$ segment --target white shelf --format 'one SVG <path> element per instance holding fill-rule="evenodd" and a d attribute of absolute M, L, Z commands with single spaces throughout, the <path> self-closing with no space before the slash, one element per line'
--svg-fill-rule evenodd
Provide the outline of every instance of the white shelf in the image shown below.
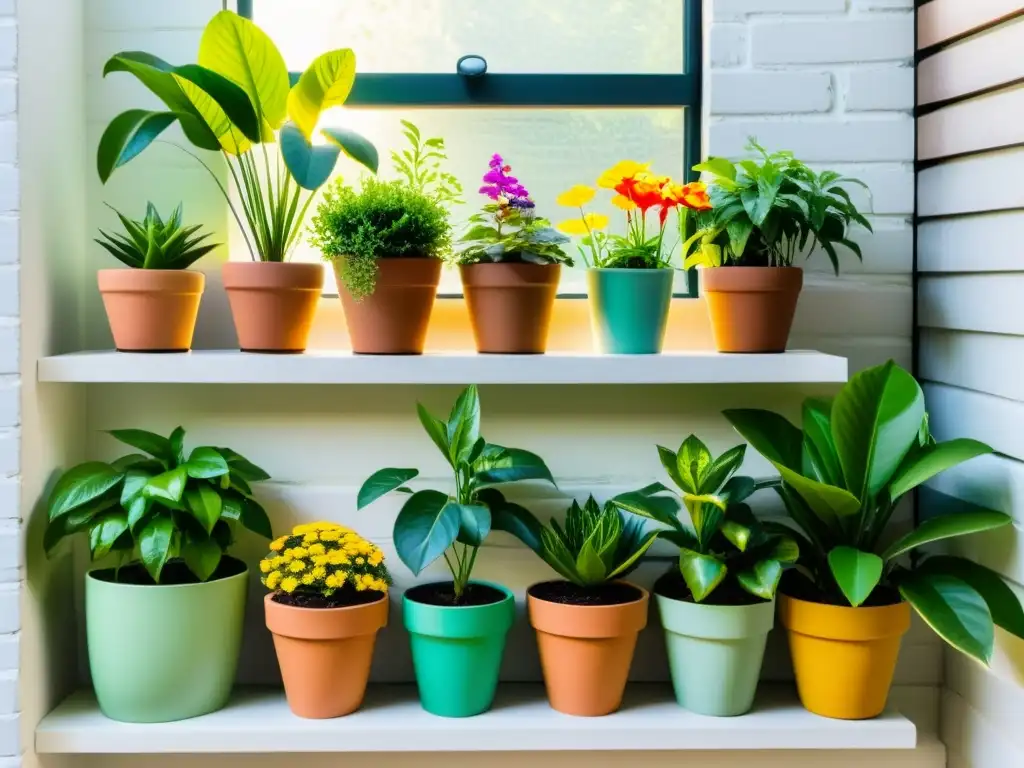
<path fill-rule="evenodd" d="M 287 384 L 579 384 L 844 383 L 847 377 L 847 359 L 812 351 L 791 351 L 784 354 L 731 355 L 708 352 L 684 352 L 637 356 L 553 353 L 539 356 L 481 355 L 473 353 L 434 353 L 421 356 L 365 356 L 342 352 L 313 352 L 301 355 L 272 355 L 245 353 L 233 350 L 213 350 L 176 354 L 142 354 L 111 351 L 83 352 L 44 358 L 38 361 L 39 382 L 118 383 Z"/>
<path fill-rule="evenodd" d="M 680 708 L 665 685 L 630 685 L 622 711 L 606 717 L 576 718 L 550 710 L 540 685 L 502 685 L 493 711 L 466 719 L 445 719 L 425 713 L 419 706 L 413 686 L 372 686 L 362 710 L 347 717 L 330 720 L 303 720 L 290 714 L 281 691 L 247 690 L 237 691 L 230 705 L 220 712 L 180 722 L 161 724 L 123 724 L 104 718 L 91 692 L 77 692 L 41 721 L 35 733 L 37 753 L 86 754 L 243 753 L 522 751 L 766 750 L 875 750 L 914 749 L 917 742 L 916 725 L 900 714 L 888 711 L 873 721 L 844 721 L 821 718 L 803 710 L 790 689 L 763 685 L 753 712 L 738 718 L 713 718 L 694 714 Z"/>

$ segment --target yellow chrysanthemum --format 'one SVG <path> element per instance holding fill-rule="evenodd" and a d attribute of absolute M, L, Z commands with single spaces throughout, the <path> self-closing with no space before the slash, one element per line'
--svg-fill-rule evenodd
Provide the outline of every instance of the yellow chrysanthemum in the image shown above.
<path fill-rule="evenodd" d="M 326 568 L 321 565 L 313 568 L 311 572 L 310 572 L 314 579 L 320 580 L 326 578 Z"/>
<path fill-rule="evenodd" d="M 299 581 L 293 577 L 287 577 L 282 580 L 280 587 L 284 592 L 289 593 L 293 592 L 299 585 Z"/>
<path fill-rule="evenodd" d="M 323 544 L 319 543 L 312 543 L 307 549 L 309 556 L 320 556 L 324 555 L 326 550 Z"/>
<path fill-rule="evenodd" d="M 319 534 L 315 532 L 306 533 L 303 539 L 303 545 L 307 547 L 314 544 L 319 541 Z"/>
<path fill-rule="evenodd" d="M 308 556 L 308 552 L 305 548 L 301 547 L 295 547 L 285 551 L 286 555 L 290 554 L 294 559 L 300 559 L 304 558 Z"/>
<path fill-rule="evenodd" d="M 374 590 L 387 593 L 390 577 L 384 561 L 384 553 L 377 546 L 348 528 L 331 523 L 310 523 L 296 527 L 289 536 L 281 537 L 282 547 L 269 553 L 260 563 L 263 582 L 270 590 L 288 592 L 300 591 L 306 594 L 319 594 L 329 597 L 339 590 Z"/>
<path fill-rule="evenodd" d="M 336 589 L 341 587 L 344 583 L 344 579 L 340 574 L 332 573 L 326 577 L 325 582 L 326 586 L 331 589 Z"/>
<path fill-rule="evenodd" d="M 261 560 L 259 566 L 262 573 L 266 574 L 273 570 L 272 561 L 265 559 Z"/>
<path fill-rule="evenodd" d="M 305 561 L 301 560 L 293 560 L 289 565 L 289 570 L 294 573 L 299 573 L 305 570 L 306 565 Z"/>
<path fill-rule="evenodd" d="M 613 189 L 625 179 L 647 171 L 651 163 L 640 163 L 629 160 L 618 162 L 616 165 L 602 173 L 597 182 L 599 187 L 605 189 Z"/>
<path fill-rule="evenodd" d="M 276 589 L 281 579 L 281 573 L 278 571 L 272 571 L 267 576 L 265 580 L 265 585 L 272 590 Z"/>
<path fill-rule="evenodd" d="M 306 586 L 310 586 L 314 584 L 315 578 L 312 573 L 307 573 L 301 577 L 301 583 Z"/>
<path fill-rule="evenodd" d="M 325 530 L 320 533 L 319 536 L 321 542 L 334 542 L 338 541 L 341 535 L 341 532 L 337 530 Z"/>
<path fill-rule="evenodd" d="M 609 217 L 603 214 L 588 213 L 581 219 L 575 219 L 562 222 L 558 225 L 558 229 L 565 234 L 582 236 L 589 234 L 593 231 L 601 230 L 608 226 L 609 222 Z"/>
<path fill-rule="evenodd" d="M 596 191 L 591 187 L 584 185 L 577 185 L 558 196 L 556 200 L 557 204 L 566 207 L 578 208 L 590 202 L 594 198 Z"/>
<path fill-rule="evenodd" d="M 324 566 L 330 563 L 330 556 L 326 555 L 319 555 L 312 557 L 312 561 L 315 566 Z"/>
<path fill-rule="evenodd" d="M 369 565 L 374 566 L 380 565 L 383 560 L 383 553 L 379 549 L 375 549 L 368 559 Z"/>
<path fill-rule="evenodd" d="M 274 540 L 270 545 L 270 549 L 275 552 L 280 551 L 283 549 L 288 537 L 284 536 Z"/>
<path fill-rule="evenodd" d="M 281 557 L 283 564 L 287 564 L 295 560 L 290 551 L 286 551 Z"/>
<path fill-rule="evenodd" d="M 365 558 L 361 557 L 356 557 L 354 561 L 356 565 L 361 566 L 365 564 Z"/>

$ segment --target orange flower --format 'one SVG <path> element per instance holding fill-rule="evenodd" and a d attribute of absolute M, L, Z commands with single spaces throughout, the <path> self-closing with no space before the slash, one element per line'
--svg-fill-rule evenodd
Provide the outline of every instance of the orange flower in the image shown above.
<path fill-rule="evenodd" d="M 624 197 L 630 200 L 644 213 L 651 208 L 661 204 L 663 200 L 662 189 L 669 180 L 665 177 L 659 177 L 644 173 L 640 173 L 625 178 L 615 187 L 615 191 Z"/>
<path fill-rule="evenodd" d="M 682 186 L 678 199 L 679 203 L 695 211 L 707 211 L 712 209 L 712 205 L 708 194 L 706 185 L 700 181 Z"/>

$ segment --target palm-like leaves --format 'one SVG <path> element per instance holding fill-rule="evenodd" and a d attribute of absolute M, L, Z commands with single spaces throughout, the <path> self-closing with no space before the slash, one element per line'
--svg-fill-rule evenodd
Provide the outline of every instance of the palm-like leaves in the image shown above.
<path fill-rule="evenodd" d="M 198 234 L 203 227 L 198 225 L 182 227 L 182 208 L 180 204 L 165 222 L 153 204 L 149 202 L 145 218 L 140 221 L 133 220 L 114 209 L 127 234 L 111 233 L 100 230 L 101 239 L 95 241 L 121 262 L 131 268 L 175 270 L 186 269 L 220 244 L 205 242 L 211 234 Z"/>

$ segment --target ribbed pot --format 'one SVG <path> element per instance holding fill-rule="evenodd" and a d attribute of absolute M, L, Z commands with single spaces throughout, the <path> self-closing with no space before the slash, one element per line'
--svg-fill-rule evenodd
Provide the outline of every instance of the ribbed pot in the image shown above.
<path fill-rule="evenodd" d="M 700 273 L 717 349 L 721 352 L 754 353 L 785 353 L 803 283 L 803 270 L 796 267 L 718 267 L 705 269 Z"/>
<path fill-rule="evenodd" d="M 589 269 L 587 276 L 592 329 L 598 350 L 607 354 L 657 354 L 661 352 L 667 327 L 674 277 L 674 269 Z"/>
<path fill-rule="evenodd" d="M 126 352 L 186 352 L 191 347 L 201 299 L 205 285 L 205 276 L 202 272 L 187 270 L 124 269 L 100 269 L 97 274 L 98 283 L 116 349 Z"/>
<path fill-rule="evenodd" d="M 486 263 L 460 266 L 460 272 L 477 350 L 482 353 L 513 354 L 540 354 L 545 353 L 553 309 L 559 283 L 561 266 L 518 263 Z"/>
<path fill-rule="evenodd" d="M 319 264 L 280 262 L 226 262 L 221 270 L 241 351 L 272 353 L 300 353 L 305 351 L 322 291 L 323 279 L 323 266 Z"/>

